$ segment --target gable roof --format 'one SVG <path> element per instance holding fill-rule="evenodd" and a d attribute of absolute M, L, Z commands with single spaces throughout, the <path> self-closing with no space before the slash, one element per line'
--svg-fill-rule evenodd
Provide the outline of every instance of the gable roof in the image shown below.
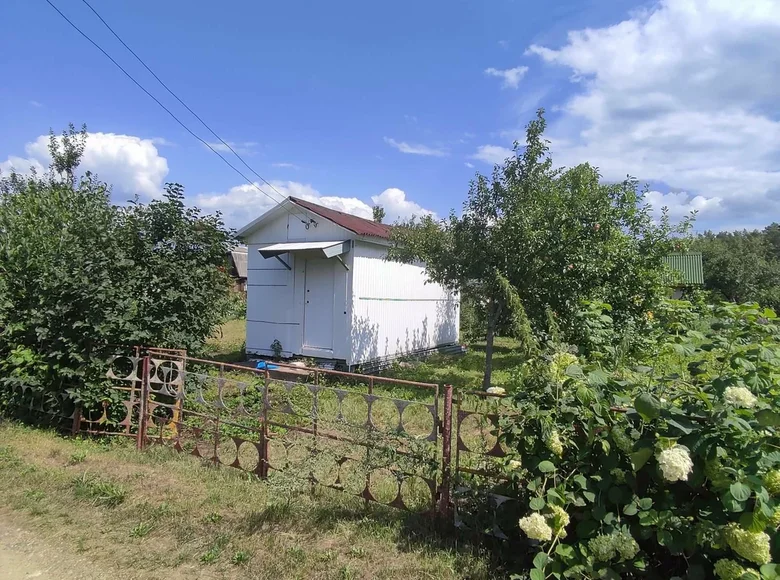
<path fill-rule="evenodd" d="M 386 239 L 390 239 L 391 226 L 379 223 L 325 207 L 320 205 L 291 196 L 288 199 L 297 205 L 314 213 L 332 222 L 341 227 L 361 236 L 371 236 Z"/>
<path fill-rule="evenodd" d="M 230 254 L 235 276 L 242 278 L 247 278 L 248 255 L 246 246 L 238 246 L 231 251 Z"/>

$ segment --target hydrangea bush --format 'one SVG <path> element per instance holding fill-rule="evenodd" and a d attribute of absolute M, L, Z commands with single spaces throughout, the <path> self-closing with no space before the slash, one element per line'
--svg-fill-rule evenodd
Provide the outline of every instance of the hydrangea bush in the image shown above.
<path fill-rule="evenodd" d="M 780 517 L 780 332 L 774 312 L 751 305 L 722 305 L 694 315 L 692 305 L 677 301 L 670 309 L 687 311 L 653 317 L 654 333 L 646 360 L 630 365 L 606 366 L 607 357 L 596 357 L 597 364 L 566 355 L 532 359 L 516 372 L 509 396 L 497 405 L 504 406 L 498 433 L 509 455 L 503 462 L 507 483 L 499 493 L 516 498 L 518 520 L 510 538 L 514 551 L 525 554 L 517 563 L 514 578 L 719 578 L 723 580 L 780 577 L 780 543 L 776 530 Z M 569 364 L 561 376 L 562 360 Z"/>

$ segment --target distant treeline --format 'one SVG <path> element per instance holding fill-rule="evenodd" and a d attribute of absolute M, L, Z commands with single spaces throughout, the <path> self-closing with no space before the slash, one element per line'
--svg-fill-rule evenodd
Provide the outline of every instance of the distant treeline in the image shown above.
<path fill-rule="evenodd" d="M 705 283 L 705 289 L 712 292 L 714 298 L 740 303 L 754 301 L 777 310 L 780 309 L 780 223 L 773 223 L 762 230 L 725 232 L 714 233 L 710 231 L 701 234 L 694 239 L 692 250 L 702 252 Z"/>

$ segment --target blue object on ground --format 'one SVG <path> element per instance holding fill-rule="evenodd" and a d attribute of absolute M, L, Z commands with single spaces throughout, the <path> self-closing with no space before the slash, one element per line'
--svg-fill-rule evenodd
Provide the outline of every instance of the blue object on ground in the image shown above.
<path fill-rule="evenodd" d="M 256 368 L 262 370 L 273 370 L 278 369 L 278 366 L 273 364 L 268 363 L 265 361 L 258 361 Z"/>

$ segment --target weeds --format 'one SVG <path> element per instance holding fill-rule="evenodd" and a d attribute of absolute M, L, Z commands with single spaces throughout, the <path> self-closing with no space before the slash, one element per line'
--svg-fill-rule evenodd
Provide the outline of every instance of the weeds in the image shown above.
<path fill-rule="evenodd" d="M 205 564 L 211 564 L 217 561 L 230 540 L 228 536 L 220 533 L 215 539 L 208 551 L 201 556 L 200 561 Z"/>
<path fill-rule="evenodd" d="M 76 478 L 73 482 L 74 495 L 78 498 L 84 500 L 90 500 L 94 505 L 112 508 L 121 504 L 126 500 L 127 492 L 125 488 L 110 481 L 88 473 L 84 472 L 81 476 Z"/>
<path fill-rule="evenodd" d="M 130 538 L 141 538 L 146 537 L 154 528 L 154 524 L 147 522 L 141 522 L 133 527 L 130 532 Z"/>
<path fill-rule="evenodd" d="M 87 452 L 84 450 L 79 450 L 71 454 L 68 464 L 70 465 L 74 465 L 82 463 L 86 460 L 87 456 Z"/>
<path fill-rule="evenodd" d="M 247 551 L 241 550 L 237 550 L 233 555 L 230 562 L 234 565 L 240 565 L 244 564 L 248 562 L 251 556 Z"/>

